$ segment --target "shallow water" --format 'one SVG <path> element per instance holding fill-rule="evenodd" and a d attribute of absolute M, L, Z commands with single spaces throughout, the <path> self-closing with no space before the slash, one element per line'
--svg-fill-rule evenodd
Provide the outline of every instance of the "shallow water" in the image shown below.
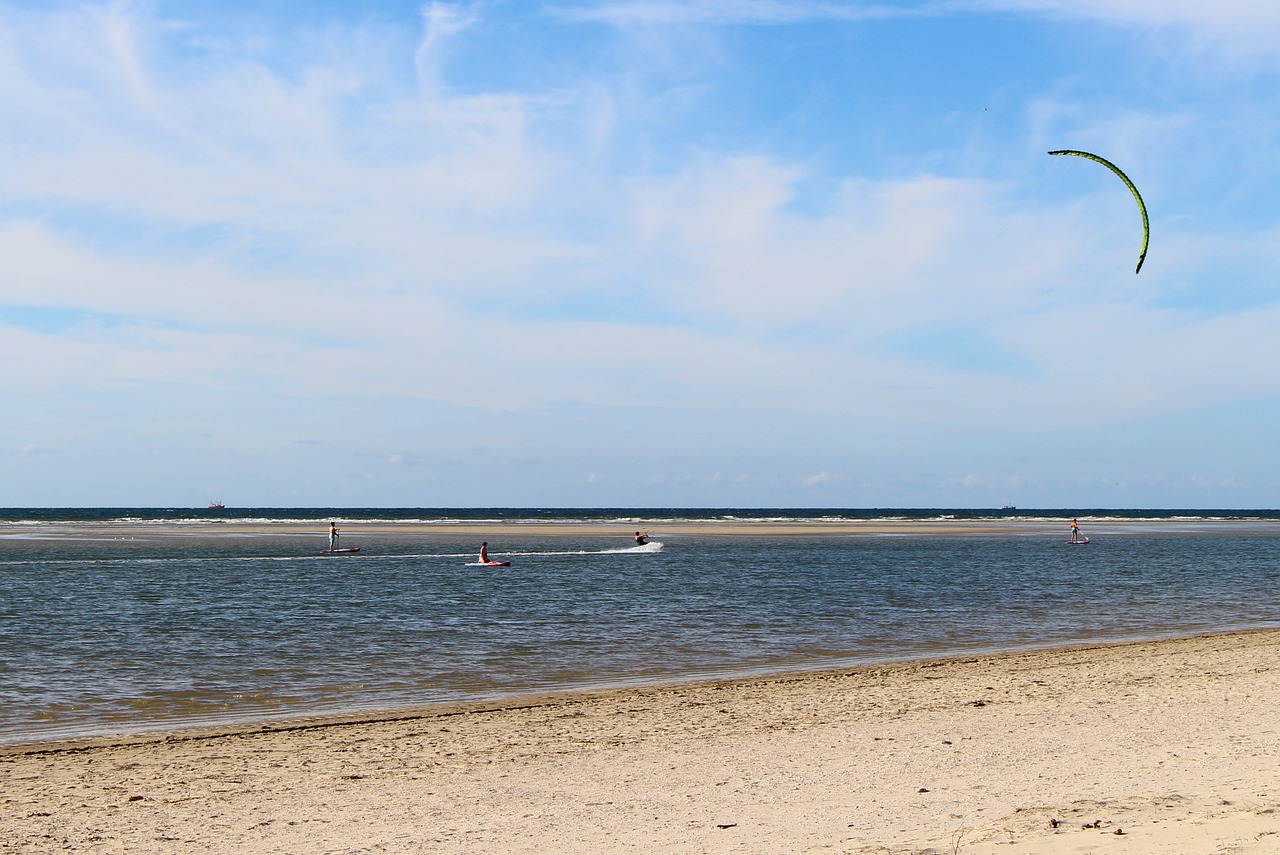
<path fill-rule="evenodd" d="M 323 537 L 222 533 L 116 539 L 109 529 L 61 529 L 0 541 L 0 741 L 17 741 L 497 697 L 525 692 L 803 669 L 964 653 L 1280 625 L 1280 536 L 1255 531 L 1238 537 L 1192 521 L 1183 532 L 1099 536 L 1087 547 L 1066 547 L 1058 535 L 770 537 L 662 536 L 663 546 L 634 550 L 625 537 L 523 537 L 516 551 L 491 542 L 494 556 L 513 561 L 507 569 L 463 567 L 474 558 L 474 538 L 435 534 L 366 536 L 357 555 L 321 556 Z"/>

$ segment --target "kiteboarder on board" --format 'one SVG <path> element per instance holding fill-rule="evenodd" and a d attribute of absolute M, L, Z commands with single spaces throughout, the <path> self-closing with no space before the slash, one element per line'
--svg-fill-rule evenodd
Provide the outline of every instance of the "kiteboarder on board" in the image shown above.
<path fill-rule="evenodd" d="M 648 535 L 640 532 L 636 531 L 634 536 L 635 542 L 639 545 L 645 545 L 648 540 Z"/>

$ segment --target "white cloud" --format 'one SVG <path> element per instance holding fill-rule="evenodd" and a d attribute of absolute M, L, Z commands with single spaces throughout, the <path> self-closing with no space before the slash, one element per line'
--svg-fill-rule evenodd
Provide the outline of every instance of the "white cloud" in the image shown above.
<path fill-rule="evenodd" d="M 748 136 L 717 147 L 693 136 L 652 157 L 641 142 L 652 116 L 674 104 L 710 106 L 721 93 L 695 70 L 642 112 L 634 110 L 636 63 L 574 85 L 540 65 L 547 81 L 520 92 L 479 81 L 453 87 L 454 58 L 485 33 L 490 6 L 427 5 L 412 39 L 335 28 L 324 38 L 300 39 L 302 61 L 148 18 L 148 7 L 119 3 L 9 16 L 0 24 L 0 98 L 13 109 L 1 130 L 0 190 L 9 204 L 0 223 L 0 359 L 31 368 L 5 376 L 4 394 L 49 403 L 49 420 L 96 425 L 111 446 L 106 423 L 149 414 L 182 443 L 197 430 L 320 456 L 343 433 L 386 470 L 438 459 L 489 460 L 494 447 L 549 458 L 610 487 L 627 482 L 562 438 L 575 430 L 607 449 L 609 431 L 633 431 L 653 459 L 631 481 L 664 488 L 781 490 L 848 484 L 832 472 L 865 470 L 851 450 L 906 449 L 915 428 L 982 444 L 994 434 L 1096 429 L 1277 394 L 1277 301 L 1266 296 L 1277 240 L 1273 227 L 1206 231 L 1175 206 L 1170 185 L 1192 161 L 1178 154 L 1205 123 L 1203 105 L 1182 100 L 1104 111 L 1059 80 L 1036 84 L 1000 169 L 958 168 L 953 153 L 901 156 L 890 170 L 828 160 L 819 141 Z M 604 5 L 578 17 L 764 23 L 893 13 L 884 7 L 762 2 Z M 1139 225 L 1125 189 L 1055 164 L 1043 183 L 1019 151 L 1100 146 L 1142 175 L 1160 209 L 1147 268 L 1134 280 Z M 1216 274 L 1223 257 L 1252 272 L 1251 300 L 1212 311 L 1162 300 L 1172 287 L 1245 293 L 1243 285 Z M 971 4 L 906 7 L 903 14 L 977 13 Z M 697 123 L 699 112 L 672 110 L 661 130 Z M 34 432 L 20 425 L 0 434 L 14 450 Z M 1008 5 L 1031 14 L 1068 13 L 1052 3 Z M 908 134 L 887 121 L 869 131 Z"/>

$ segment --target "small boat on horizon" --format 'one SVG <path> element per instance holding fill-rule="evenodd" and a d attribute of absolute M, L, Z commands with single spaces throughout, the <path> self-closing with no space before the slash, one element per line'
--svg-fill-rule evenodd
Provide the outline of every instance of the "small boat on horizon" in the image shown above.
<path fill-rule="evenodd" d="M 225 504 L 220 501 L 213 501 L 208 504 L 208 509 L 225 509 Z"/>

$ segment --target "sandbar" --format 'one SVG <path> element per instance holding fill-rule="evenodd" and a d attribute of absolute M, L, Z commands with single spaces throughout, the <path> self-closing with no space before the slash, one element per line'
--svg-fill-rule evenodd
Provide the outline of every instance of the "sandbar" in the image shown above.
<path fill-rule="evenodd" d="M 912 536 L 1067 535 L 1071 519 L 1019 518 L 956 518 L 944 516 L 930 519 L 882 518 L 856 519 L 687 519 L 639 518 L 616 521 L 562 521 L 528 520 L 448 521 L 336 520 L 346 541 L 376 542 L 378 537 L 471 537 L 510 541 L 533 537 L 596 537 L 625 541 L 638 529 L 657 539 L 668 537 L 783 537 Z M 135 539 L 232 535 L 247 536 L 313 536 L 322 542 L 327 535 L 327 521 L 270 520 L 221 520 L 130 522 L 6 523 L 0 529 L 5 538 L 87 537 L 97 539 Z M 1096 520 L 1080 517 L 1080 526 L 1089 537 L 1183 535 L 1280 536 L 1280 520 L 1233 518 L 1133 518 L 1111 517 Z"/>
<path fill-rule="evenodd" d="M 793 675 L 559 695 L 411 710 L 362 719 L 293 721 L 218 731 L 0 748 L 0 853 L 839 853 L 996 855 L 1000 853 L 1259 853 L 1280 851 L 1280 629 L 1187 638 L 926 661 Z"/>

